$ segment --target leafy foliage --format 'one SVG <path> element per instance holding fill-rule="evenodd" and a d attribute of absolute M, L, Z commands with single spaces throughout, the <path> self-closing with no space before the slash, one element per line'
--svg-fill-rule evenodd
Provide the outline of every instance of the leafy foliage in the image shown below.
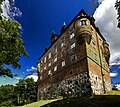
<path fill-rule="evenodd" d="M 5 67 L 6 65 L 10 65 L 14 68 L 19 68 L 21 67 L 19 63 L 21 55 L 22 56 L 28 56 L 28 54 L 25 49 L 23 39 L 22 41 L 21 34 L 22 34 L 19 29 L 21 26 L 16 20 L 12 20 L 8 19 L 9 20 L 4 19 L 2 20 L 0 20 L 0 76 L 3 76 L 1 75 L 5 76 L 5 75 L 10 77 L 14 77 L 13 76 L 10 69 Z"/>
<path fill-rule="evenodd" d="M 116 0 L 115 7 L 117 11 L 118 17 L 117 16 L 118 22 L 118 26 L 120 29 L 120 0 Z"/>
<path fill-rule="evenodd" d="M 23 80 L 21 79 L 16 85 L 16 86 L 11 85 L 1 86 L 0 89 L 0 107 L 4 106 L 9 107 L 15 106 L 18 105 L 22 105 L 30 103 L 35 102 L 37 98 L 36 97 L 36 84 L 32 78 L 27 78 L 29 79 Z"/>

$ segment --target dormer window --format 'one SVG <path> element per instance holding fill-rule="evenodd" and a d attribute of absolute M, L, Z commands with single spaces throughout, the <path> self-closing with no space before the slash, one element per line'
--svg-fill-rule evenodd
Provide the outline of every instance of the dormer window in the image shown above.
<path fill-rule="evenodd" d="M 88 24 L 87 20 L 81 20 L 80 22 L 80 26 L 87 25 L 88 25 Z"/>
<path fill-rule="evenodd" d="M 71 39 L 75 36 L 74 32 L 74 28 L 71 28 L 69 33 L 70 35 L 70 39 Z"/>
<path fill-rule="evenodd" d="M 65 40 L 64 36 L 61 40 L 61 46 L 62 48 L 65 44 Z"/>

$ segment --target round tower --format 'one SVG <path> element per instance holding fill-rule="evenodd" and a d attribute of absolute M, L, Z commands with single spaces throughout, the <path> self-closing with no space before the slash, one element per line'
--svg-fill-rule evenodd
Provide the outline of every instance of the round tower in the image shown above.
<path fill-rule="evenodd" d="M 81 15 L 77 17 L 75 23 L 74 22 L 75 31 L 75 35 L 76 35 L 78 39 L 78 43 L 81 43 L 82 40 L 85 40 L 89 45 L 90 43 L 92 38 L 91 29 L 90 22 L 87 15 L 81 14 Z"/>

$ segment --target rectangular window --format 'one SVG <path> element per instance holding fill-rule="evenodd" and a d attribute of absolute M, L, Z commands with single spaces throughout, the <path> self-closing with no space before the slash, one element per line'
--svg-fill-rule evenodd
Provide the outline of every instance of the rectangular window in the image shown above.
<path fill-rule="evenodd" d="M 61 46 L 62 48 L 65 44 L 65 40 L 64 36 L 61 40 Z"/>
<path fill-rule="evenodd" d="M 70 60 L 73 61 L 74 61 L 78 58 L 76 58 L 76 54 L 74 54 L 70 56 Z"/>
<path fill-rule="evenodd" d="M 57 70 L 57 66 L 55 66 L 54 69 L 55 72 Z"/>
<path fill-rule="evenodd" d="M 41 74 L 43 71 L 44 70 L 41 70 Z"/>
<path fill-rule="evenodd" d="M 71 39 L 75 36 L 74 33 L 74 28 L 71 28 L 70 31 L 70 39 Z"/>
<path fill-rule="evenodd" d="M 93 41 L 92 43 L 92 47 L 95 49 L 96 49 L 96 45 Z"/>
<path fill-rule="evenodd" d="M 91 32 L 93 38 L 94 36 L 94 31 L 91 27 Z"/>
<path fill-rule="evenodd" d="M 57 46 L 55 44 L 54 48 L 54 52 L 57 52 Z"/>
<path fill-rule="evenodd" d="M 46 66 L 45 65 L 44 70 L 46 70 Z"/>
<path fill-rule="evenodd" d="M 51 63 L 49 63 L 48 65 L 50 68 L 51 64 Z"/>
<path fill-rule="evenodd" d="M 88 22 L 85 20 L 81 20 L 80 22 L 80 26 L 87 25 L 88 25 Z"/>
<path fill-rule="evenodd" d="M 64 57 L 65 55 L 65 51 L 64 49 L 61 53 L 61 57 Z"/>
<path fill-rule="evenodd" d="M 49 70 L 48 73 L 48 75 L 52 75 L 51 70 Z"/>
<path fill-rule="evenodd" d="M 42 76 L 40 76 L 40 80 L 42 80 Z"/>
<path fill-rule="evenodd" d="M 62 61 L 62 67 L 65 66 L 65 61 Z"/>
<path fill-rule="evenodd" d="M 72 50 L 75 46 L 75 43 L 72 43 L 70 47 Z"/>
<path fill-rule="evenodd" d="M 57 57 L 55 57 L 54 60 L 55 63 L 57 61 Z"/>
<path fill-rule="evenodd" d="M 44 63 L 46 63 L 46 57 L 44 57 Z"/>
<path fill-rule="evenodd" d="M 49 52 L 48 57 L 49 58 L 51 58 L 51 52 Z"/>
<path fill-rule="evenodd" d="M 97 62 L 98 58 L 97 55 L 94 53 L 94 58 Z"/>

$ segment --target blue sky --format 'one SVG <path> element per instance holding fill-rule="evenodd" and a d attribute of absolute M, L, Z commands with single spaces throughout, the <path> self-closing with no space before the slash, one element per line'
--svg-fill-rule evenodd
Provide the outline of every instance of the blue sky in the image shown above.
<path fill-rule="evenodd" d="M 36 69 L 38 58 L 43 54 L 45 47 L 49 47 L 50 43 L 50 39 L 52 32 L 53 31 L 54 31 L 59 35 L 61 27 L 62 26 L 64 21 L 65 21 L 67 25 L 71 22 L 71 21 L 77 14 L 81 9 L 84 9 L 86 13 L 90 15 L 91 16 L 93 15 L 99 3 L 98 4 L 97 0 L 15 0 L 15 3 L 22 13 L 22 16 L 16 18 L 21 24 L 23 28 L 23 35 L 22 37 L 25 43 L 25 47 L 30 56 L 30 58 L 25 57 L 21 57 L 20 63 L 22 66 L 20 70 L 16 69 L 14 70 L 13 68 L 12 70 L 14 74 L 19 74 L 19 76 L 13 79 L 7 78 L 9 77 L 3 78 L 0 77 L 0 85 L 3 84 L 8 84 L 10 83 L 15 84 L 20 78 L 24 78 L 29 75 L 34 74 L 36 74 Z M 117 69 L 113 68 L 112 67 L 112 71 Z M 116 82 L 118 79 L 114 81 Z M 113 79 L 115 78 L 114 76 Z"/>

